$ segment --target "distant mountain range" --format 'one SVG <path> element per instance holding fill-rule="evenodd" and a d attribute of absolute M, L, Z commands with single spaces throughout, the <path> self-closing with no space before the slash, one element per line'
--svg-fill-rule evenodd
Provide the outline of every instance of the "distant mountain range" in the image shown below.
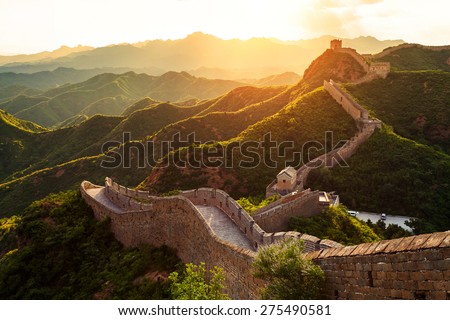
<path fill-rule="evenodd" d="M 326 49 L 310 66 L 301 80 L 293 85 L 273 87 L 268 86 L 254 87 L 238 81 L 211 80 L 195 77 L 185 72 L 169 72 L 159 77 L 131 72 L 120 74 L 103 73 L 81 82 L 41 91 L 17 85 L 9 88 L 16 95 L 3 99 L 0 108 L 0 135 L 0 217 L 18 213 L 30 202 L 59 191 L 77 188 L 84 178 L 99 184 L 107 175 L 126 185 L 136 185 L 156 193 L 207 186 L 224 189 L 234 197 L 263 195 L 267 185 L 285 164 L 279 161 L 277 169 L 261 165 L 255 168 L 184 168 L 163 165 L 168 157 L 184 159 L 190 149 L 182 146 L 173 152 L 163 149 L 161 142 L 170 141 L 176 133 L 183 139 L 195 131 L 196 142 L 224 145 L 241 141 L 259 141 L 268 131 L 276 141 L 293 141 L 300 146 L 307 141 L 323 141 L 325 131 L 333 131 L 337 140 L 348 139 L 357 131 L 353 119 L 323 90 L 323 80 L 332 78 L 342 83 L 358 79 L 365 73 L 351 55 Z M 378 57 L 375 61 L 391 61 L 392 71 L 388 78 L 354 85 L 345 85 L 347 90 L 384 123 L 383 128 L 371 138 L 350 158 L 349 167 L 320 169 L 312 173 L 307 185 L 324 190 L 335 190 L 341 197 L 343 203 L 355 209 L 402 214 L 421 218 L 420 233 L 448 229 L 450 225 L 448 196 L 450 183 L 449 130 L 449 84 L 448 60 L 450 49 L 401 46 Z M 99 164 L 115 152 L 130 148 L 130 167 L 106 168 Z M 148 166 L 139 166 L 140 142 L 149 143 L 155 162 Z M 262 84 L 294 76 L 287 73 L 260 80 Z M 101 146 L 108 141 L 117 141 L 117 149 L 106 151 Z M 121 143 L 124 131 L 130 133 L 132 141 Z M 0 88 L 0 95 L 7 96 L 8 89 Z M 170 98 L 179 102 L 167 103 Z"/>
<path fill-rule="evenodd" d="M 102 73 L 82 82 L 64 85 L 29 96 L 22 93 L 6 99 L 0 104 L 0 108 L 22 119 L 35 122 L 40 125 L 48 127 L 70 120 L 74 117 L 80 115 L 91 116 L 95 114 L 119 115 L 132 103 L 147 96 L 159 101 L 174 101 L 185 100 L 193 98 L 204 99 L 216 97 L 238 87 L 246 85 L 245 83 L 228 80 L 215 80 L 194 77 L 185 72 L 168 72 L 160 76 L 152 76 L 145 74 L 137 74 L 132 71 L 122 74 Z M 83 74 L 75 70 L 74 74 Z M 59 69 L 50 74 L 58 73 Z"/>
<path fill-rule="evenodd" d="M 277 39 L 261 38 L 255 38 L 248 40 L 223 40 L 216 37 L 198 32 L 179 40 L 154 40 L 131 44 L 121 44 L 98 48 L 82 47 L 70 48 L 64 47 L 52 52 L 47 52 L 31 55 L 7 56 L 0 56 L 0 72 L 31 73 L 43 71 L 51 71 L 61 67 L 67 68 L 88 69 L 121 68 L 123 72 L 128 71 L 143 72 L 154 75 L 160 75 L 168 71 L 187 71 L 196 76 L 204 76 L 210 78 L 235 79 L 250 78 L 260 78 L 289 71 L 301 74 L 313 59 L 329 46 L 329 42 L 334 36 L 326 36 L 310 40 L 288 41 L 281 41 Z M 343 44 L 354 48 L 363 53 L 376 53 L 387 47 L 403 44 L 403 40 L 393 40 L 381 41 L 371 37 L 360 37 L 355 39 L 343 39 Z"/>

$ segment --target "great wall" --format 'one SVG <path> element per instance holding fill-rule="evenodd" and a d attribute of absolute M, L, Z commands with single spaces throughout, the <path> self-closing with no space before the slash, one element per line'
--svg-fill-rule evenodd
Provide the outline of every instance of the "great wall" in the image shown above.
<path fill-rule="evenodd" d="M 322 209 L 319 204 L 320 191 L 303 190 L 304 182 L 312 169 L 325 164 L 332 166 L 350 157 L 373 133 L 382 123 L 376 119 L 369 119 L 368 112 L 357 103 L 336 83 L 331 80 L 323 82 L 325 89 L 357 123 L 359 132 L 339 149 L 314 159 L 297 170 L 297 191 L 257 211 L 251 216 L 233 199 L 222 190 L 207 188 L 184 191 L 177 196 L 165 197 L 150 196 L 148 192 L 126 188 L 106 177 L 104 187 L 85 181 L 81 184 L 81 196 L 92 209 L 96 219 L 110 219 L 111 229 L 117 239 L 126 246 L 136 246 L 145 243 L 157 246 L 165 245 L 174 248 L 182 261 L 196 263 L 205 262 L 207 267 L 218 266 L 225 269 L 227 292 L 234 299 L 259 299 L 259 288 L 265 284 L 253 277 L 252 262 L 259 248 L 287 238 L 301 238 L 304 242 L 306 255 L 325 270 L 326 282 L 323 297 L 329 299 L 450 299 L 450 231 L 351 246 L 344 246 L 338 243 L 295 232 L 283 232 L 290 218 L 297 215 L 308 216 L 320 213 Z"/>

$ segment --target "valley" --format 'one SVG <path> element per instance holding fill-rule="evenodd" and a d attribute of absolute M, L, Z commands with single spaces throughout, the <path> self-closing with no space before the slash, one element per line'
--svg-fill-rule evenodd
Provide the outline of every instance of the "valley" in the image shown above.
<path fill-rule="evenodd" d="M 205 258 L 209 264 L 225 266 L 224 260 L 211 253 L 218 247 L 226 258 L 235 259 L 240 274 L 227 273 L 227 283 L 234 298 L 256 298 L 255 283 L 247 267 L 258 247 L 297 233 L 307 244 L 305 251 L 320 263 L 319 252 L 343 252 L 356 245 L 372 263 L 368 245 L 386 244 L 383 250 L 403 241 L 411 243 L 430 233 L 444 244 L 450 225 L 450 156 L 449 151 L 450 109 L 450 74 L 444 59 L 450 57 L 450 48 L 400 45 L 376 54 L 361 55 L 347 48 L 323 49 L 299 78 L 290 71 L 256 78 L 210 79 L 183 70 L 193 66 L 172 63 L 174 69 L 157 76 L 131 71 L 112 73 L 103 68 L 151 68 L 143 63 L 146 50 L 169 50 L 167 46 L 184 47 L 184 42 L 145 43 L 92 49 L 82 47 L 66 56 L 52 57 L 48 65 L 31 60 L 1 67 L 32 71 L 58 64 L 59 69 L 26 74 L 0 74 L 0 260 L 11 254 L 9 265 L 0 266 L 0 283 L 8 283 L 8 290 L 0 291 L 0 297 L 32 298 L 89 298 L 95 295 L 107 298 L 123 298 L 148 296 L 168 298 L 164 284 L 145 287 L 132 280 L 146 273 L 174 271 L 177 258 L 171 250 L 158 246 L 170 244 L 184 263 L 195 246 L 172 235 L 175 229 L 208 245 L 194 255 L 196 263 Z M 53 284 L 42 291 L 27 291 L 33 282 L 12 282 L 7 275 L 20 276 L 16 271 L 30 257 L 38 267 L 46 262 L 35 258 L 40 245 L 65 257 L 71 245 L 89 255 L 97 238 L 101 248 L 111 246 L 105 254 L 93 253 L 86 261 L 102 261 L 98 271 L 91 264 L 69 259 L 67 267 L 75 279 L 86 279 L 86 273 L 75 271 L 80 267 L 100 278 L 92 287 L 83 283 L 77 286 L 78 296 L 69 294 L 75 285 L 67 279 L 42 281 Z M 372 132 L 344 160 L 349 165 L 321 166 L 310 170 L 301 182 L 302 188 L 264 202 L 268 186 L 283 169 L 292 165 L 294 172 L 310 161 L 340 149 L 374 123 Z M 317 191 L 339 195 L 341 206 L 328 205 L 320 214 L 291 218 L 288 229 L 267 233 L 257 223 L 273 200 L 281 217 L 284 207 L 307 206 Z M 354 210 L 410 216 L 414 220 L 406 223 L 415 236 L 404 239 L 411 232 L 356 220 L 347 213 L 346 206 Z M 280 42 L 268 49 L 266 41 L 254 39 L 255 47 L 290 61 L 302 51 L 296 47 L 286 50 Z M 325 85 L 331 78 L 352 101 L 356 101 L 366 116 L 358 116 Z M 114 257 L 120 266 L 126 265 L 125 257 L 136 262 L 128 275 L 122 271 L 101 273 L 112 268 L 106 254 Z M 207 47 L 205 41 L 220 46 L 215 38 L 195 33 L 186 40 Z M 134 65 L 117 65 L 117 57 L 130 50 Z M 151 245 L 141 250 L 129 249 L 123 258 L 117 238 L 125 246 Z M 90 60 L 98 55 L 104 57 L 104 63 L 91 70 Z M 263 202 L 256 215 L 241 208 L 241 202 L 256 207 Z M 167 215 L 167 211 L 187 215 L 185 220 Z M 244 43 L 229 41 L 239 54 Z M 168 263 L 147 265 L 145 259 L 161 260 Z M 109 217 L 115 239 L 109 231 L 104 217 Z M 25 251 L 27 240 L 34 245 L 30 254 Z M 44 232 L 50 232 L 52 244 L 45 241 Z M 113 284 L 107 290 L 100 287 L 107 281 Z M 82 242 L 82 233 L 94 236 Z M 242 64 L 252 65 L 244 54 Z M 155 238 L 150 237 L 146 226 L 150 226 Z M 55 244 L 59 236 L 64 240 L 61 246 Z M 164 221 L 161 228 L 151 220 Z M 191 218 L 197 237 L 192 236 Z M 197 58 L 207 62 L 206 53 Z"/>

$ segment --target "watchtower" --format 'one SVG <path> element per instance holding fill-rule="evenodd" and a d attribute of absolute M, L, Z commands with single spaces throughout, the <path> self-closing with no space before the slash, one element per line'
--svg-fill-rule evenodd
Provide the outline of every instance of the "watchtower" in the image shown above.
<path fill-rule="evenodd" d="M 336 39 L 330 41 L 330 48 L 333 50 L 337 49 L 341 49 L 342 47 L 342 40 Z"/>

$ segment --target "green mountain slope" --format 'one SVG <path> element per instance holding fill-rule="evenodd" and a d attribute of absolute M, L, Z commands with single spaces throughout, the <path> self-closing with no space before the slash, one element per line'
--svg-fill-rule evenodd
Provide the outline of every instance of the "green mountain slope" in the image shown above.
<path fill-rule="evenodd" d="M 24 136 L 28 133 L 33 133 L 42 132 L 46 131 L 46 129 L 34 123 L 16 118 L 7 112 L 0 109 L 0 138 L 12 138 Z"/>
<path fill-rule="evenodd" d="M 316 88 L 323 85 L 323 81 L 332 79 L 339 82 L 352 82 L 364 76 L 365 72 L 361 65 L 351 56 L 346 53 L 338 52 L 328 49 L 324 53 L 314 60 L 311 64 L 305 71 L 302 79 L 312 87 L 310 88 Z"/>
<path fill-rule="evenodd" d="M 18 85 L 41 90 L 46 90 L 68 83 L 75 83 L 84 81 L 100 73 L 108 72 L 108 70 L 102 69 L 78 70 L 71 68 L 58 68 L 52 71 L 43 71 L 29 74 L 27 73 L 18 73 L 8 72 L 0 73 L 0 88 L 2 88 L 14 85 Z"/>
<path fill-rule="evenodd" d="M 18 214 L 32 202 L 37 199 L 41 199 L 49 194 L 59 192 L 62 190 L 78 190 L 81 181 L 88 180 L 100 185 L 104 183 L 104 177 L 109 176 L 130 186 L 137 185 L 148 175 L 150 170 L 148 168 L 138 169 L 136 162 L 132 161 L 131 168 L 125 168 L 119 167 L 115 169 L 105 168 L 101 166 L 102 160 L 102 156 L 91 156 L 78 159 L 47 168 L 34 171 L 27 175 L 0 184 L 0 216 L 3 217 Z"/>
<path fill-rule="evenodd" d="M 42 102 L 48 101 L 50 99 L 49 98 L 42 96 L 29 96 L 21 94 L 18 95 L 0 104 L 0 109 L 2 109 L 12 114 L 16 114 L 21 111 L 30 107 L 31 106 L 36 105 Z"/>
<path fill-rule="evenodd" d="M 104 157 L 95 156 L 101 152 L 101 146 L 103 142 L 113 140 L 122 142 L 122 132 L 129 131 L 132 139 L 140 139 L 153 134 L 166 126 L 171 127 L 172 122 L 191 117 L 211 105 L 216 99 L 211 101 L 204 101 L 193 107 L 178 107 L 168 104 L 160 104 L 154 107 L 138 110 L 126 118 L 98 116 L 88 120 L 77 126 L 60 130 L 52 131 L 45 135 L 33 136 L 25 141 L 25 147 L 20 151 L 12 152 L 6 159 L 16 158 L 22 160 L 15 163 L 14 168 L 9 167 L 2 172 L 9 172 L 10 177 L 0 187 L 0 210 L 10 212 L 4 214 L 12 214 L 22 209 L 33 200 L 41 198 L 49 193 L 75 188 L 81 179 L 87 179 L 101 184 L 105 176 L 113 176 L 123 183 L 129 185 L 137 185 L 149 175 L 151 168 L 135 169 L 118 168 L 114 169 L 101 168 L 100 163 Z M 263 118 L 276 112 L 285 106 L 295 88 L 291 88 L 283 93 L 262 103 L 258 103 L 242 109 L 245 121 L 239 121 L 239 115 L 241 111 L 234 113 L 213 113 L 210 115 L 233 115 L 230 119 L 215 118 L 216 124 L 237 134 L 251 124 Z M 81 156 L 94 156 L 65 163 L 64 162 Z M 132 157 L 133 164 L 137 167 L 138 155 Z M 31 149 L 33 143 L 42 147 Z M 109 125 L 100 122 L 109 120 Z M 193 130 L 201 129 L 194 125 Z M 204 130 L 206 140 L 208 131 Z M 158 136 L 165 140 L 164 134 Z"/>
<path fill-rule="evenodd" d="M 123 118 L 117 117 L 95 116 L 77 126 L 58 130 L 38 133 L 25 131 L 23 123 L 19 133 L 16 125 L 9 138 L 4 131 L 0 138 L 2 142 L 1 174 L 0 179 L 11 178 L 25 175 L 37 170 L 69 161 L 77 158 L 82 151 L 104 137 L 115 127 L 121 122 Z M 39 126 L 22 121 L 10 116 L 9 123 L 14 122 L 25 123 L 30 128 L 35 128 L 42 130 Z M 94 155 L 101 152 L 96 151 L 87 155 Z"/>
<path fill-rule="evenodd" d="M 240 87 L 233 90 L 219 99 L 219 100 L 208 108 L 204 110 L 198 114 L 199 116 L 207 114 L 213 112 L 217 111 L 222 112 L 230 112 L 237 111 L 242 108 L 251 105 L 255 103 L 264 101 L 269 99 L 279 94 L 287 89 L 287 86 L 257 88 L 247 86 L 249 87 Z"/>
<path fill-rule="evenodd" d="M 390 62 L 392 70 L 440 70 L 450 72 L 450 66 L 449 62 L 450 54 L 450 45 L 440 50 L 432 49 L 419 45 L 412 45 L 407 44 L 396 47 L 385 50 L 387 51 L 375 56 L 377 61 L 381 61 Z"/>
<path fill-rule="evenodd" d="M 161 103 L 155 100 L 154 100 L 149 97 L 145 97 L 145 98 L 139 100 L 126 108 L 122 113 L 123 116 L 128 116 L 132 113 L 138 110 L 146 108 L 152 106 L 154 106 L 159 103 Z"/>
<path fill-rule="evenodd" d="M 22 95 L 27 96 L 31 96 L 40 94 L 42 91 L 34 89 L 29 88 L 21 85 L 8 85 L 8 86 L 0 88 L 0 103 L 7 101 L 16 96 Z"/>
<path fill-rule="evenodd" d="M 385 212 L 389 214 L 412 216 L 424 219 L 417 230 L 421 232 L 442 231 L 450 229 L 450 203 L 449 199 L 450 191 L 450 156 L 426 146 L 398 136 L 385 128 L 370 138 L 348 162 L 349 167 L 338 167 L 331 169 L 319 169 L 312 172 L 307 183 L 308 187 L 330 190 L 334 190 L 340 195 L 341 201 L 353 209 L 365 210 L 371 212 Z"/>
<path fill-rule="evenodd" d="M 171 298 L 166 283 L 162 283 L 151 278 L 151 274 L 167 274 L 174 271 L 179 261 L 173 251 L 165 247 L 157 248 L 146 246 L 126 250 L 113 236 L 106 221 L 96 221 L 91 210 L 82 199 L 79 193 L 72 191 L 49 196 L 32 204 L 18 217 L 0 219 L 0 299 L 164 299 Z"/>
<path fill-rule="evenodd" d="M 289 161 L 294 150 L 301 150 L 303 144 L 311 139 L 324 144 L 325 131 L 329 130 L 334 132 L 336 142 L 342 139 L 347 139 L 354 134 L 355 128 L 353 121 L 331 97 L 322 89 L 300 97 L 277 113 L 259 121 L 249 127 L 240 134 L 232 141 L 262 141 L 265 134 L 270 132 L 273 140 L 279 143 L 286 141 L 292 141 L 295 146 L 286 150 L 286 158 L 273 154 L 272 158 L 276 163 L 275 167 L 269 167 L 261 161 L 251 168 L 244 166 L 236 165 L 246 156 L 237 152 L 233 159 L 235 165 L 231 168 L 180 168 L 173 165 L 166 167 L 156 167 L 148 178 L 141 186 L 158 192 L 167 192 L 174 189 L 186 189 L 207 186 L 223 189 L 235 197 L 239 197 L 243 195 L 259 195 L 264 194 L 266 186 L 274 179 L 278 171 L 285 167 L 285 161 Z M 193 156 L 189 153 L 187 149 L 182 149 L 171 155 L 172 159 L 187 159 Z M 260 145 L 253 150 L 262 158 L 263 152 Z M 232 142 L 223 142 L 224 146 Z M 318 150 L 319 154 L 325 150 Z"/>
<path fill-rule="evenodd" d="M 379 79 L 363 84 L 346 86 L 347 90 L 380 119 L 386 123 L 393 126 L 395 132 L 402 136 L 427 144 L 440 147 L 448 153 L 450 149 L 450 73 L 438 71 L 424 71 L 422 72 L 405 72 L 391 73 L 387 79 Z"/>
<path fill-rule="evenodd" d="M 89 116 L 95 114 L 119 115 L 130 105 L 135 101 L 147 96 L 155 100 L 172 101 L 194 97 L 205 99 L 219 96 L 244 84 L 235 81 L 202 79 L 194 77 L 184 72 L 179 73 L 170 72 L 158 77 L 129 72 L 121 75 L 107 73 L 98 75 L 83 82 L 65 85 L 47 91 L 37 96 L 30 97 L 20 96 L 12 98 L 2 104 L 5 109 L 9 110 L 17 117 L 37 123 L 44 126 L 54 126 L 68 119 L 80 114 L 85 114 Z"/>

